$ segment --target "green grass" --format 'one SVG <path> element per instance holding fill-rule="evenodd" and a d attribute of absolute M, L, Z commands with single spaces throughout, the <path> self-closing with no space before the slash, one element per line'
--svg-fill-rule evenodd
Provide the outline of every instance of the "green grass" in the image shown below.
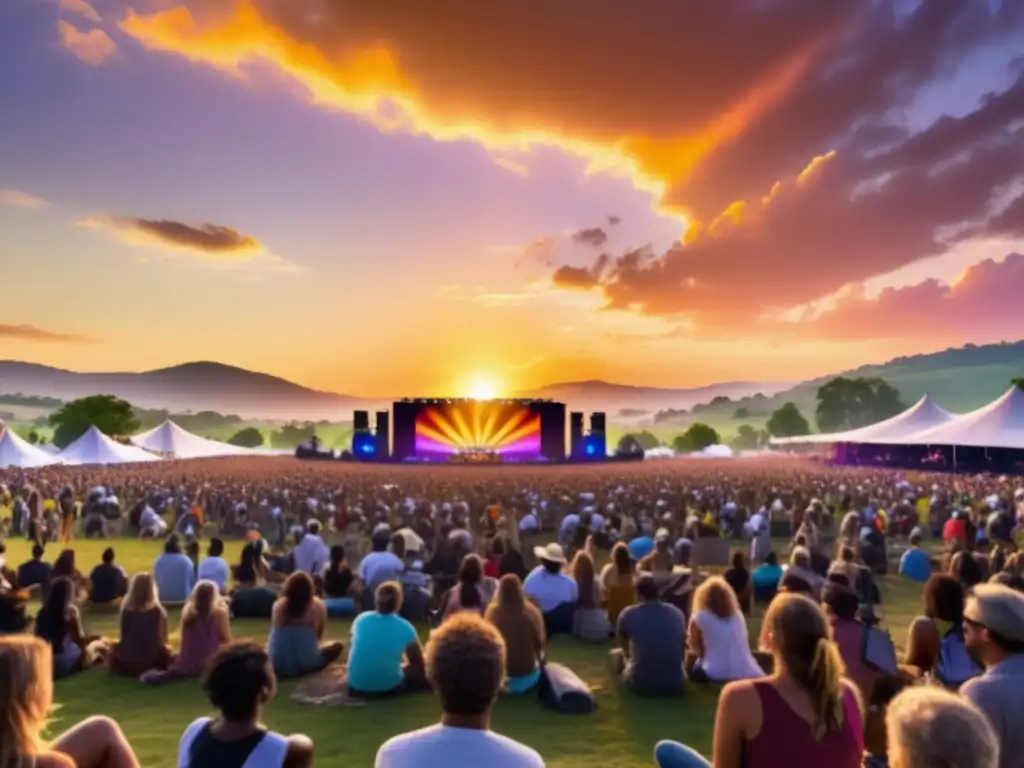
<path fill-rule="evenodd" d="M 549 658 L 568 665 L 595 689 L 599 708 L 590 716 L 561 715 L 541 707 L 535 697 L 501 698 L 494 713 L 494 729 L 540 750 L 550 768 L 650 766 L 654 743 L 666 737 L 688 743 L 705 754 L 710 754 L 717 693 L 716 687 L 691 685 L 684 697 L 672 700 L 643 700 L 620 688 L 606 669 L 608 645 L 594 646 L 559 636 L 549 646 Z M 175 764 L 177 744 L 185 725 L 211 710 L 194 680 L 150 689 L 133 680 L 117 678 L 99 667 L 57 683 L 55 697 L 59 705 L 51 731 L 55 733 L 92 714 L 109 715 L 121 724 L 145 768 L 169 768 Z M 371 766 L 377 748 L 392 735 L 437 722 L 440 709 L 431 695 L 422 694 L 356 708 L 309 708 L 289 699 L 296 683 L 287 682 L 267 709 L 264 720 L 269 727 L 286 733 L 303 732 L 315 740 L 318 764 Z M 883 619 L 900 645 L 921 601 L 921 586 L 889 577 L 883 581 Z M 148 569 L 159 550 L 157 542 L 121 541 L 78 541 L 75 545 L 80 571 L 88 572 L 108 544 L 117 548 L 118 562 L 130 572 Z M 117 616 L 96 613 L 83 611 L 87 632 L 117 636 Z M 233 621 L 234 637 L 264 642 L 269 628 L 266 621 Z M 18 564 L 28 557 L 29 545 L 21 540 L 8 540 L 8 563 Z M 348 641 L 349 622 L 335 621 L 329 625 L 330 638 Z M 749 622 L 752 637 L 756 636 L 762 615 L 759 607 Z M 232 542 L 226 557 L 236 558 L 242 542 Z M 178 613 L 171 614 L 172 629 L 177 627 Z"/>

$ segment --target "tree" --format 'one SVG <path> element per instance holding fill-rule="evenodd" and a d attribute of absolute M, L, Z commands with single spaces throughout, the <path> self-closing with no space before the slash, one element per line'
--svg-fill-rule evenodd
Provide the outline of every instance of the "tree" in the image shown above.
<path fill-rule="evenodd" d="M 896 415 L 905 409 L 899 391 L 880 378 L 856 378 L 836 377 L 819 388 L 817 394 L 816 421 L 821 432 L 834 432 L 858 428 L 879 422 Z"/>
<path fill-rule="evenodd" d="M 769 434 L 775 437 L 790 437 L 806 435 L 810 433 L 810 425 L 793 402 L 787 402 L 772 413 L 766 424 L 766 428 Z"/>
<path fill-rule="evenodd" d="M 50 416 L 49 422 L 55 429 L 52 442 L 60 448 L 64 448 L 82 436 L 89 428 L 94 426 L 108 436 L 127 436 L 135 433 L 139 427 L 139 422 L 135 417 L 131 404 L 112 395 L 95 395 L 68 402 Z"/>
<path fill-rule="evenodd" d="M 735 410 L 733 415 L 733 419 L 737 420 L 741 420 L 750 418 L 750 413 L 748 408 L 744 407 L 740 407 Z"/>
<path fill-rule="evenodd" d="M 227 442 L 232 445 L 247 448 L 260 448 L 264 443 L 264 437 L 262 432 L 258 429 L 254 427 L 248 427 L 234 434 Z"/>
<path fill-rule="evenodd" d="M 662 444 L 658 437 L 648 430 L 634 433 L 626 433 L 622 438 L 630 437 L 634 438 L 637 442 L 645 451 L 654 449 Z"/>
<path fill-rule="evenodd" d="M 284 425 L 280 430 L 276 431 L 271 434 L 271 443 L 274 448 L 283 449 L 293 449 L 302 443 L 308 441 L 315 433 L 315 427 L 310 423 L 301 426 L 297 421 L 291 424 Z"/>
<path fill-rule="evenodd" d="M 35 429 L 31 429 L 26 438 L 27 442 L 34 445 L 38 444 L 40 441 L 40 437 L 38 433 Z"/>
<path fill-rule="evenodd" d="M 759 430 L 748 424 L 743 424 L 738 428 L 736 436 L 731 443 L 731 447 L 737 451 L 757 450 L 766 442 L 767 434 L 764 430 Z"/>
<path fill-rule="evenodd" d="M 1019 377 L 1011 380 L 1011 386 L 1016 386 L 1021 389 L 1024 389 L 1024 377 Z"/>
<path fill-rule="evenodd" d="M 708 446 L 718 444 L 720 440 L 718 433 L 711 427 L 704 423 L 698 422 L 690 426 L 685 433 L 676 436 L 672 444 L 673 449 L 679 453 L 687 453 L 702 450 Z"/>

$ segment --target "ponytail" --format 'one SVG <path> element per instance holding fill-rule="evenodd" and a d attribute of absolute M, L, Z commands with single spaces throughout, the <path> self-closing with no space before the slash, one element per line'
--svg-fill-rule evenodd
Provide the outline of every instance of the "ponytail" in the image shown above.
<path fill-rule="evenodd" d="M 844 717 L 842 677 L 845 667 L 836 644 L 828 637 L 818 637 L 806 682 L 814 716 L 812 726 L 815 740 L 819 740 L 831 732 L 842 728 Z"/>

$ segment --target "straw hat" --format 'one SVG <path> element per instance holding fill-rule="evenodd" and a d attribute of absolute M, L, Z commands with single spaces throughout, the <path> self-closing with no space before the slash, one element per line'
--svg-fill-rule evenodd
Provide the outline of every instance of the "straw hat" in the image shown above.
<path fill-rule="evenodd" d="M 534 555 L 539 559 L 544 561 L 562 564 L 566 564 L 567 560 L 562 546 L 556 543 L 551 543 L 545 546 L 536 546 L 534 549 Z"/>

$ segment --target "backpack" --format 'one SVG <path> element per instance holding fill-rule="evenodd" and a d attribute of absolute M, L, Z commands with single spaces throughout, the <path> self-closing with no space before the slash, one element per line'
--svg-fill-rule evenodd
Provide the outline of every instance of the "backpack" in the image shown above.
<path fill-rule="evenodd" d="M 975 662 L 966 651 L 963 635 L 957 626 L 948 631 L 941 641 L 940 645 L 939 660 L 935 671 L 936 677 L 945 687 L 956 690 L 969 680 L 981 674 L 983 670 Z"/>

